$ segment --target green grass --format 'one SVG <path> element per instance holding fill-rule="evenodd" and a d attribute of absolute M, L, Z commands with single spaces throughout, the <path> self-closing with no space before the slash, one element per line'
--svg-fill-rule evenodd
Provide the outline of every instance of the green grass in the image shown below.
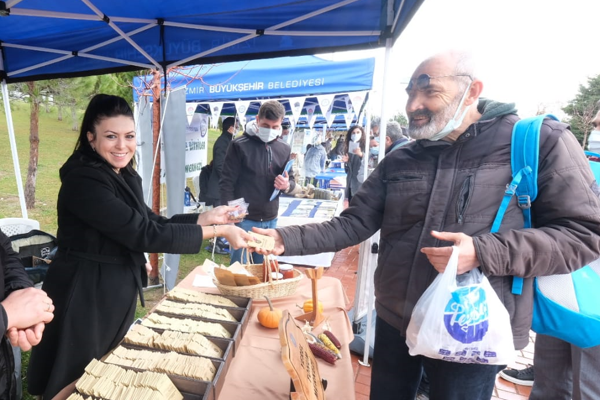
<path fill-rule="evenodd" d="M 71 130 L 71 120 L 65 116 L 65 121 L 58 121 L 56 109 L 52 109 L 47 114 L 42 106 L 40 111 L 39 132 L 39 157 L 37 177 L 35 209 L 28 210 L 28 217 L 39 221 L 42 230 L 55 235 L 57 230 L 56 211 L 56 201 L 60 187 L 59 169 L 73 151 L 78 133 Z M 0 120 L 0 218 L 21 217 L 21 214 L 6 121 L 3 116 Z M 15 101 L 11 105 L 16 141 L 23 184 L 25 184 L 29 159 L 29 104 Z M 208 241 L 203 242 L 201 253 L 181 256 L 178 281 L 188 275 L 196 266 L 201 265 L 210 253 L 203 249 L 208 245 Z M 138 301 L 136 317 L 143 317 L 162 296 L 163 289 L 154 289 L 146 292 L 146 309 L 142 308 Z M 23 400 L 34 400 L 27 392 L 26 372 L 29 360 L 29 352 L 22 356 L 22 374 L 24 387 Z M 212 148 L 220 133 L 214 130 L 209 130 L 208 151 L 208 161 L 212 161 Z M 228 256 L 215 255 L 215 262 L 228 264 L 229 260 Z M 4 114 L 4 109 L 0 106 L 0 113 Z"/>

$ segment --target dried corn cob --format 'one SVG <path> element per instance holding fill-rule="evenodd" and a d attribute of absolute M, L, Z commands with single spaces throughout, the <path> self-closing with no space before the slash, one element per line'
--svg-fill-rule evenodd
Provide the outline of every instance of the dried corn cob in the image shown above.
<path fill-rule="evenodd" d="M 322 359 L 330 364 L 335 364 L 335 361 L 337 361 L 337 357 L 328 349 L 322 345 L 318 344 L 308 343 L 309 347 L 315 356 Z"/>
<path fill-rule="evenodd" d="M 341 354 L 339 350 L 332 342 L 329 338 L 328 336 L 323 333 L 320 333 L 318 337 L 328 349 L 330 349 L 335 354 L 337 358 L 341 359 Z"/>
<path fill-rule="evenodd" d="M 312 341 L 315 341 L 313 342 L 321 345 L 325 345 L 324 344 L 321 339 L 320 339 L 315 335 L 309 332 L 305 334 L 308 335 L 309 339 L 309 342 L 312 338 Z"/>
<path fill-rule="evenodd" d="M 335 346 L 336 348 L 341 349 L 341 344 L 337 338 L 336 338 L 332 332 L 328 330 L 324 330 L 323 333 L 324 334 L 328 337 Z"/>

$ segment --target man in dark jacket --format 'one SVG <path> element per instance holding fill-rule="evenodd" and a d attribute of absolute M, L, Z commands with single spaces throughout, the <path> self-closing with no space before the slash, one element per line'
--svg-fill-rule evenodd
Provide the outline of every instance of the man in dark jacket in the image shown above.
<path fill-rule="evenodd" d="M 0 399 L 16 399 L 17 383 L 13 374 L 15 362 L 11 345 L 18 346 L 25 351 L 29 350 L 40 341 L 46 323 L 51 321 L 53 317 L 54 306 L 51 299 L 41 290 L 33 288 L 33 283 L 29 278 L 15 251 L 11 248 L 11 240 L 0 231 L 0 297 L 1 301 L 0 308 L 1 315 L 0 322 Z"/>
<path fill-rule="evenodd" d="M 563 123 L 546 120 L 541 129 L 537 199 L 531 206 L 534 228 L 524 229 L 523 214 L 515 199 L 511 200 L 499 232 L 489 233 L 507 185 L 511 180 L 511 131 L 518 118 L 514 105 L 479 99 L 484 84 L 476 77 L 468 54 L 456 52 L 446 52 L 427 59 L 417 67 L 407 87 L 408 99 L 406 109 L 409 120 L 409 135 L 416 140 L 390 153 L 363 184 L 350 205 L 340 216 L 324 223 L 260 231 L 276 238 L 274 254 L 300 255 L 339 250 L 367 239 L 380 228 L 379 258 L 374 277 L 377 316 L 370 399 L 414 399 L 423 368 L 430 380 L 431 398 L 450 400 L 490 400 L 499 366 L 480 364 L 463 364 L 410 355 L 406 342 L 406 332 L 415 304 L 440 272 L 444 271 L 452 251 L 452 243 L 459 248 L 458 273 L 463 274 L 478 267 L 488 278 L 497 295 L 509 313 L 515 349 L 523 349 L 528 343 L 532 315 L 533 277 L 568 273 L 600 257 L 600 201 L 597 195 L 598 187 L 579 143 Z M 513 294 L 511 290 L 514 275 L 525 278 L 521 295 Z"/>
<path fill-rule="evenodd" d="M 249 204 L 248 214 L 242 222 L 236 225 L 247 231 L 253 227 L 266 228 L 276 228 L 279 202 L 278 195 L 271 201 L 270 199 L 275 189 L 281 192 L 288 192 L 294 189 L 295 185 L 293 174 L 284 172 L 285 166 L 290 159 L 291 147 L 280 139 L 282 121 L 285 114 L 285 108 L 277 101 L 266 101 L 260 108 L 256 119 L 248 122 L 244 134 L 231 142 L 226 155 L 220 183 L 221 189 L 221 201 L 225 203 L 243 197 L 245 202 Z M 242 249 L 231 251 L 231 263 L 241 260 Z M 253 261 L 262 263 L 262 255 L 257 255 Z"/>
<path fill-rule="evenodd" d="M 222 204 L 220 200 L 220 181 L 223 167 L 225 160 L 227 149 L 234 136 L 237 131 L 237 125 L 234 117 L 228 117 L 223 120 L 222 127 L 222 134 L 217 139 L 213 148 L 212 171 L 208 185 L 208 192 L 204 198 L 207 206 L 208 205 L 218 206 Z"/>

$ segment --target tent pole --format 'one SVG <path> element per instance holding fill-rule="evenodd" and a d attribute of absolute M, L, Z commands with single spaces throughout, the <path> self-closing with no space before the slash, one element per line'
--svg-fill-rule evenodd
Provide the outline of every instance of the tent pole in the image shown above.
<path fill-rule="evenodd" d="M 28 217 L 21 175 L 16 144 L 15 135 L 12 116 L 10 106 L 7 84 L 3 78 L 1 85 L 2 85 L 2 93 L 9 136 L 14 168 L 17 185 L 22 216 L 24 218 L 28 218 Z"/>
<path fill-rule="evenodd" d="M 390 63 L 392 52 L 392 39 L 386 39 L 385 56 L 384 62 L 383 81 L 381 97 L 381 113 L 380 130 L 379 134 L 380 138 L 379 143 L 379 149 L 378 162 L 381 162 L 385 156 L 385 146 L 386 132 L 388 117 L 388 113 L 389 107 L 386 102 L 387 88 L 386 84 L 389 77 L 390 67 Z"/>
<path fill-rule="evenodd" d="M 160 70 L 157 69 L 152 71 L 153 77 L 152 91 L 153 93 L 153 101 L 152 105 L 153 109 L 152 119 L 153 139 L 154 161 L 151 183 L 152 203 L 152 209 L 155 214 L 160 215 L 160 143 L 159 139 L 160 127 L 161 103 Z M 157 252 L 150 254 L 150 261 L 152 268 L 149 278 L 149 284 L 154 285 L 159 284 L 158 257 Z"/>
<path fill-rule="evenodd" d="M 10 106 L 9 96 L 7 84 L 5 79 L 2 79 L 1 86 L 4 107 L 7 121 L 7 125 L 15 174 L 21 210 L 23 218 L 28 218 L 28 216 L 25 199 L 17 150 L 13 121 Z M 0 70 L 4 70 L 4 63 L 2 53 L 0 51 Z"/>
<path fill-rule="evenodd" d="M 385 156 L 385 149 L 386 129 L 388 117 L 387 117 L 386 90 L 386 83 L 388 79 L 393 40 L 389 37 L 386 41 L 384 66 L 382 92 L 380 130 L 379 150 L 378 161 L 381 162 Z M 371 288 L 369 292 L 367 304 L 367 321 L 365 337 L 365 347 L 364 349 L 362 365 L 368 366 L 370 340 L 372 333 L 372 311 L 374 307 L 374 291 L 373 274 L 370 273 L 366 275 L 369 280 L 369 287 Z M 391 9 L 391 2 L 388 6 L 388 20 L 390 19 Z M 377 237 L 373 243 L 379 243 L 379 233 Z M 377 259 L 375 256 L 374 263 L 376 264 Z"/>

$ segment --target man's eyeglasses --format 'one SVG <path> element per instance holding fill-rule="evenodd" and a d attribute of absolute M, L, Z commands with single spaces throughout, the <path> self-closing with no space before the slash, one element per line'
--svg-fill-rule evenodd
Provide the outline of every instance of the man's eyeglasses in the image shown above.
<path fill-rule="evenodd" d="M 474 80 L 472 76 L 468 74 L 461 74 L 438 76 L 433 77 L 427 74 L 421 74 L 415 79 L 410 80 L 406 89 L 407 93 L 411 91 L 415 88 L 418 90 L 423 90 L 429 87 L 431 79 L 437 79 L 451 77 L 467 77 L 472 80 Z"/>

